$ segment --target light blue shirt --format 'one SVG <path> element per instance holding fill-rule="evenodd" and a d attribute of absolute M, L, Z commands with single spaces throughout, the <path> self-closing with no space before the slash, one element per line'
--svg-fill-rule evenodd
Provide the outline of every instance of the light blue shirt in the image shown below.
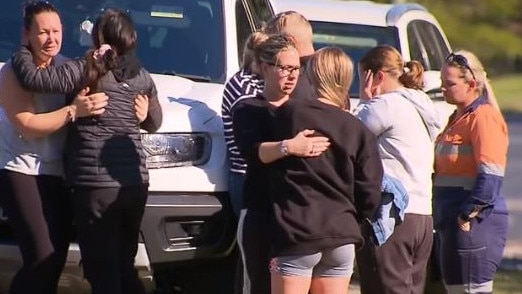
<path fill-rule="evenodd" d="M 384 174 L 381 188 L 382 194 L 381 204 L 378 209 L 375 221 L 371 223 L 375 239 L 376 246 L 384 244 L 389 237 L 393 234 L 395 226 L 401 224 L 404 220 L 405 211 L 408 205 L 409 199 L 407 191 L 399 180 Z"/>

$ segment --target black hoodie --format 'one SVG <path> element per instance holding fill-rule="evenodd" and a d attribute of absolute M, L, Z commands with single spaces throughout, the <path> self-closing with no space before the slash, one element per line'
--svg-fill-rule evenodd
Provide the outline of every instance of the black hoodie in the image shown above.
<path fill-rule="evenodd" d="M 329 138 L 331 144 L 328 150 L 318 157 L 305 158 L 290 156 L 276 162 L 273 167 L 276 171 L 271 173 L 271 195 L 276 219 L 274 231 L 274 256 L 310 254 L 326 249 L 348 244 L 356 244 L 362 242 L 360 223 L 372 218 L 381 200 L 381 185 L 383 170 L 375 136 L 355 117 L 337 107 L 315 100 L 291 99 L 277 110 L 275 117 L 274 132 L 277 140 L 292 138 L 300 131 L 307 129 L 315 130 L 315 135 L 322 135 Z"/>

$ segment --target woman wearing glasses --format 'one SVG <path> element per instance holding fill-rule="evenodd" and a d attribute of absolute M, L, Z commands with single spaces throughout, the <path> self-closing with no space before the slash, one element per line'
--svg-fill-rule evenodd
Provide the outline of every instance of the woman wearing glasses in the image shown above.
<path fill-rule="evenodd" d="M 362 57 L 359 64 L 359 72 L 361 84 L 361 103 L 356 110 L 356 114 L 367 127 L 378 137 L 379 151 L 386 175 L 401 182 L 410 198 L 402 212 L 404 216 L 400 225 L 394 227 L 393 233 L 381 246 L 372 245 L 373 231 L 365 230 L 366 242 L 362 250 L 357 251 L 357 260 L 360 276 L 362 293 L 423 293 L 426 275 L 427 263 L 431 252 L 433 237 L 432 204 L 432 181 L 434 140 L 439 133 L 440 119 L 430 98 L 422 91 L 423 79 L 423 67 L 418 61 L 404 62 L 399 52 L 393 47 L 384 45 L 373 48 Z"/>
<path fill-rule="evenodd" d="M 435 156 L 434 197 L 434 220 L 440 242 L 439 256 L 444 280 L 448 293 L 492 293 L 494 276 L 502 257 L 508 231 L 508 211 L 501 190 L 507 160 L 508 140 L 508 130 L 502 115 L 494 105 L 494 96 L 482 65 L 476 56 L 466 51 L 459 51 L 448 56 L 441 72 L 443 94 L 447 102 L 456 106 L 456 111 L 450 116 L 448 124 L 436 141 Z"/>
<path fill-rule="evenodd" d="M 241 153 L 246 159 L 247 169 L 243 193 L 243 208 L 241 212 L 238 227 L 238 241 L 243 257 L 246 272 L 248 276 L 245 280 L 250 281 L 250 285 L 245 285 L 251 294 L 263 294 L 270 293 L 270 276 L 269 267 L 271 243 L 271 223 L 274 219 L 270 191 L 270 174 L 272 170 L 269 164 L 287 156 L 301 156 L 312 157 L 320 155 L 329 145 L 327 137 L 312 136 L 313 131 L 307 130 L 300 132 L 293 138 L 280 141 L 274 140 L 273 129 L 273 122 L 275 111 L 288 100 L 296 85 L 300 70 L 299 54 L 291 40 L 281 35 L 271 35 L 256 48 L 256 62 L 265 82 L 263 92 L 253 98 L 241 100 L 234 108 L 233 113 L 234 137 Z"/>

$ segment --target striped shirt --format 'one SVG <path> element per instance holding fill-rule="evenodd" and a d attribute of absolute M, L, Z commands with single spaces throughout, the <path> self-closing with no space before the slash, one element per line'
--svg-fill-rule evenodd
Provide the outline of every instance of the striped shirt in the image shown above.
<path fill-rule="evenodd" d="M 264 83 L 262 79 L 257 75 L 253 73 L 248 69 L 244 68 L 235 74 L 225 85 L 221 109 L 224 128 L 224 132 L 225 140 L 227 145 L 228 155 L 231 163 L 230 168 L 230 172 L 242 173 L 246 173 L 246 162 L 244 158 L 240 153 L 234 139 L 233 130 L 233 122 L 232 118 L 234 106 L 240 101 L 249 98 L 255 97 L 263 91 Z"/>

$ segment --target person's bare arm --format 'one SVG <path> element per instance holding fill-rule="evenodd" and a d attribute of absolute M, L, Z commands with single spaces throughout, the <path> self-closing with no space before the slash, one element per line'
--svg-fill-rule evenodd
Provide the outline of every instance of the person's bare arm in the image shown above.
<path fill-rule="evenodd" d="M 11 67 L 5 64 L 0 73 L 0 104 L 4 109 L 9 119 L 16 127 L 24 138 L 29 139 L 34 139 L 46 136 L 58 130 L 79 116 L 94 115 L 103 113 L 107 100 L 102 97 L 93 97 L 78 96 L 74 103 L 63 107 L 51 112 L 43 113 L 35 113 L 34 105 L 32 99 L 33 94 L 23 89 L 18 82 Z"/>
<path fill-rule="evenodd" d="M 303 130 L 297 134 L 294 138 L 292 138 L 278 142 L 264 142 L 260 144 L 258 154 L 260 161 L 264 163 L 271 163 L 285 156 L 290 155 L 300 157 L 316 157 L 323 153 L 330 145 L 328 138 L 321 136 L 313 136 L 314 130 Z M 286 149 L 286 154 L 282 153 L 283 149 Z"/>

